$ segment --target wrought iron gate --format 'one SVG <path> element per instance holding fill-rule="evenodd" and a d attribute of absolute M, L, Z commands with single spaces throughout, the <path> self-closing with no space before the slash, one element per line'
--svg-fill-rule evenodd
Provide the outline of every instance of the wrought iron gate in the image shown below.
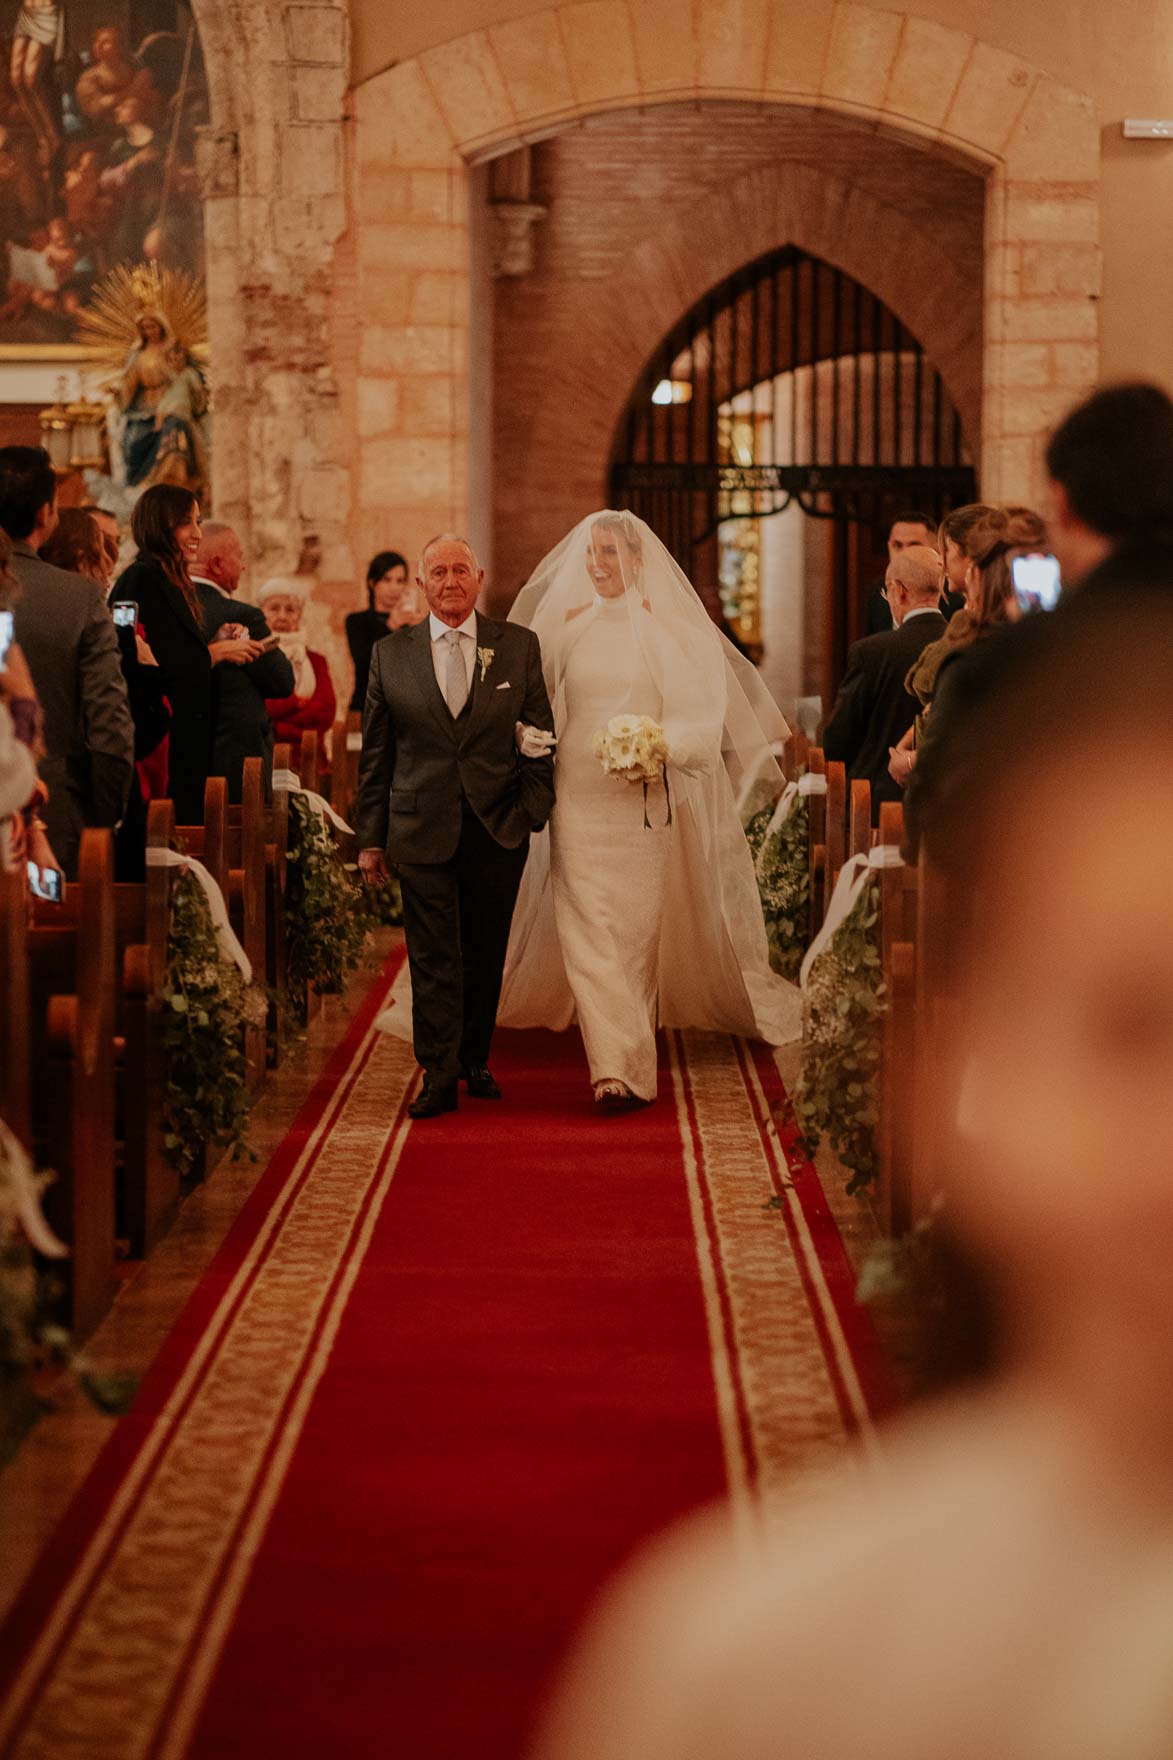
<path fill-rule="evenodd" d="M 835 521 L 837 660 L 857 620 L 850 609 L 855 583 L 850 579 L 896 509 L 918 507 L 935 516 L 975 496 L 975 479 L 957 410 L 922 345 L 873 293 L 837 269 L 790 246 L 751 262 L 710 292 L 669 331 L 632 393 L 612 458 L 610 499 L 647 519 L 693 579 L 703 576 L 717 530 L 730 521 L 759 521 L 796 503 L 812 518 Z"/>

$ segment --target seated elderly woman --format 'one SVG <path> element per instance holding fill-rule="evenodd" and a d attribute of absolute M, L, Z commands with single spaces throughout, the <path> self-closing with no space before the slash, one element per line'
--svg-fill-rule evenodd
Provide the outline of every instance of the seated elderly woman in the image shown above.
<path fill-rule="evenodd" d="M 298 768 L 303 732 L 315 731 L 322 737 L 333 727 L 336 711 L 336 698 L 326 658 L 321 652 L 309 649 L 302 625 L 303 610 L 309 589 L 304 579 L 289 577 L 274 577 L 264 582 L 257 599 L 294 672 L 294 693 L 286 697 L 266 699 L 266 707 L 273 723 L 275 740 L 290 743 L 292 766 Z M 320 771 L 328 771 L 329 766 L 324 746 L 320 744 Z"/>

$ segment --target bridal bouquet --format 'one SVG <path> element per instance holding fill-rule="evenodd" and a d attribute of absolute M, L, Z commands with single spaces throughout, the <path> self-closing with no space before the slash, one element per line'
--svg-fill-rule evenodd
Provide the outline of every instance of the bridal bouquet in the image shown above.
<path fill-rule="evenodd" d="M 663 728 L 649 717 L 629 714 L 612 717 L 605 729 L 594 737 L 594 752 L 605 773 L 627 782 L 642 785 L 644 794 L 644 826 L 651 829 L 647 813 L 648 786 L 663 778 L 667 802 L 667 825 L 672 824 L 672 810 L 666 770 L 670 755 Z"/>

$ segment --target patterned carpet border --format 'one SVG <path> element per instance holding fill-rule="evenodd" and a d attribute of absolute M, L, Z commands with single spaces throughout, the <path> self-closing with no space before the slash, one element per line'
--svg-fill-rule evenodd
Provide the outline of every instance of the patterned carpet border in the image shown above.
<path fill-rule="evenodd" d="M 197 1617 L 207 1583 L 190 1570 L 192 1522 L 223 1534 L 225 1507 L 235 1495 L 241 1507 L 260 1486 L 258 1449 L 268 1455 L 273 1423 L 257 1425 L 257 1389 L 264 1387 L 276 1419 L 304 1377 L 306 1347 L 313 1348 L 351 1229 L 323 1260 L 318 1306 L 305 1305 L 306 1337 L 285 1338 L 290 1291 L 281 1285 L 290 1228 L 302 1209 L 311 1226 L 338 1229 L 337 1207 L 325 1216 L 308 1190 L 326 1155 L 344 1162 L 346 1132 L 341 1125 L 381 1040 L 373 1025 L 403 958 L 401 950 L 390 957 L 200 1283 L 146 1378 L 132 1413 L 118 1425 L 4 1626 L 0 1672 L 0 1754 L 59 1759 L 73 1751 L 95 1760 L 103 1754 L 160 1753 L 143 1718 L 142 1694 L 160 1693 L 159 1717 L 167 1715 L 164 1690 L 176 1675 L 146 1668 L 133 1640 L 120 1647 L 131 1663 L 120 1682 L 98 1670 L 103 1708 L 97 1725 L 109 1730 L 109 1746 L 94 1741 L 95 1722 L 82 1702 L 95 1677 L 83 1667 L 88 1688 L 70 1678 L 69 1655 L 84 1652 L 85 1622 L 118 1621 L 131 1586 L 120 1571 L 134 1568 L 134 1526 L 138 1522 L 150 1577 L 173 1601 L 178 1584 L 165 1567 L 164 1535 L 142 1521 L 152 1497 L 183 1527 L 183 1591 Z M 219 1395 L 218 1417 L 233 1431 L 232 1448 L 217 1452 L 226 1474 L 209 1507 L 192 1507 L 182 1454 L 183 1433 L 211 1390 Z M 373 1179 L 356 1199 L 360 1208 L 384 1173 L 416 1068 L 405 1055 L 400 1092 L 389 1107 L 395 1118 Z M 227 1359 L 218 1348 L 228 1333 L 253 1332 L 265 1363 L 231 1364 L 238 1385 L 226 1385 Z M 266 1324 L 265 1284 L 282 1294 Z M 70 1740 L 71 1724 L 88 1730 L 84 1750 Z M 218 1548 L 204 1560 L 207 1576 L 224 1555 Z M 129 1737 L 135 1723 L 145 1734 L 140 1744 Z M 272 1362 L 274 1348 L 286 1350 L 282 1364 Z M 26 1724 L 35 1706 L 36 1728 Z"/>

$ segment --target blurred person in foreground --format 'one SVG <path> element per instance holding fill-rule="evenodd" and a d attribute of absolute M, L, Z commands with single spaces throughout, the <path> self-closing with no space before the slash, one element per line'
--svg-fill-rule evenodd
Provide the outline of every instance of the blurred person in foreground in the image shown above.
<path fill-rule="evenodd" d="M 82 830 L 88 826 L 116 828 L 124 816 L 134 771 L 134 733 L 118 646 L 102 587 L 95 579 L 51 565 L 39 555 L 57 528 L 56 480 L 47 454 L 42 448 L 0 447 L 0 526 L 12 541 L 12 570 L 22 590 L 13 604 L 16 640 L 26 661 L 42 709 L 44 752 L 39 769 L 48 794 L 43 809 L 48 839 L 67 878 L 75 874 Z"/>
<path fill-rule="evenodd" d="M 1115 590 L 1120 588 L 1173 590 L 1173 401 L 1156 385 L 1137 382 L 1104 387 L 1075 408 L 1054 432 L 1044 453 L 1047 474 L 1046 511 L 1050 549 L 1059 561 L 1064 590 Z"/>
<path fill-rule="evenodd" d="M 607 1594 L 536 1750 L 542 1760 L 1169 1760 L 1173 1742 L 1173 903 L 1166 874 L 1173 847 L 1167 779 L 1173 767 L 1173 602 L 1123 608 L 1098 595 L 1064 617 L 1028 619 L 1010 646 L 998 688 L 957 727 L 959 758 L 929 835 L 930 856 L 944 873 L 960 1012 L 940 1084 L 921 1077 L 921 1103 L 941 1092 L 963 1126 L 945 1163 L 948 1215 L 993 1290 L 1001 1364 L 988 1378 L 889 1431 L 877 1453 L 787 1493 L 760 1546 L 736 1545 L 724 1513 L 660 1543 L 635 1574 Z"/>
<path fill-rule="evenodd" d="M 273 577 L 263 585 L 257 598 L 294 674 L 292 691 L 269 697 L 266 706 L 277 741 L 290 743 L 292 764 L 295 772 L 300 764 L 302 734 L 313 731 L 319 735 L 319 775 L 329 774 L 330 764 L 324 737 L 332 730 L 336 712 L 336 698 L 325 654 L 308 648 L 302 624 L 303 610 L 310 589 L 305 579 L 294 577 Z"/>
<path fill-rule="evenodd" d="M 942 561 L 934 548 L 912 546 L 898 553 L 887 566 L 886 591 L 894 627 L 851 644 L 844 677 L 822 740 L 826 758 L 845 763 L 848 781 L 866 780 L 870 785 L 873 822 L 877 821 L 882 802 L 900 800 L 901 789 L 889 773 L 890 756 L 898 741 L 911 729 L 919 704 L 906 685 L 907 674 L 925 648 L 945 635 L 946 623 L 938 608 L 941 593 Z"/>
<path fill-rule="evenodd" d="M 407 559 L 397 551 L 390 550 L 375 554 L 368 566 L 366 583 L 368 605 L 366 609 L 349 614 L 345 621 L 346 636 L 354 668 L 354 686 L 349 706 L 351 712 L 360 712 L 364 709 L 374 644 L 397 629 L 421 623 L 428 614 L 428 607 L 422 591 L 411 578 Z"/>
<path fill-rule="evenodd" d="M 236 664 L 216 664 L 213 674 L 212 774 L 226 776 L 230 802 L 241 802 L 245 758 L 261 757 L 267 791 L 270 785 L 274 742 L 271 723 L 265 705 L 267 696 L 283 693 L 292 687 L 292 668 L 275 643 L 264 610 L 239 598 L 239 588 L 245 569 L 243 547 L 236 530 L 221 521 L 202 524 L 200 545 L 190 573 L 202 608 L 204 637 L 212 646 L 220 641 L 247 640 L 259 649 L 255 657 Z"/>

